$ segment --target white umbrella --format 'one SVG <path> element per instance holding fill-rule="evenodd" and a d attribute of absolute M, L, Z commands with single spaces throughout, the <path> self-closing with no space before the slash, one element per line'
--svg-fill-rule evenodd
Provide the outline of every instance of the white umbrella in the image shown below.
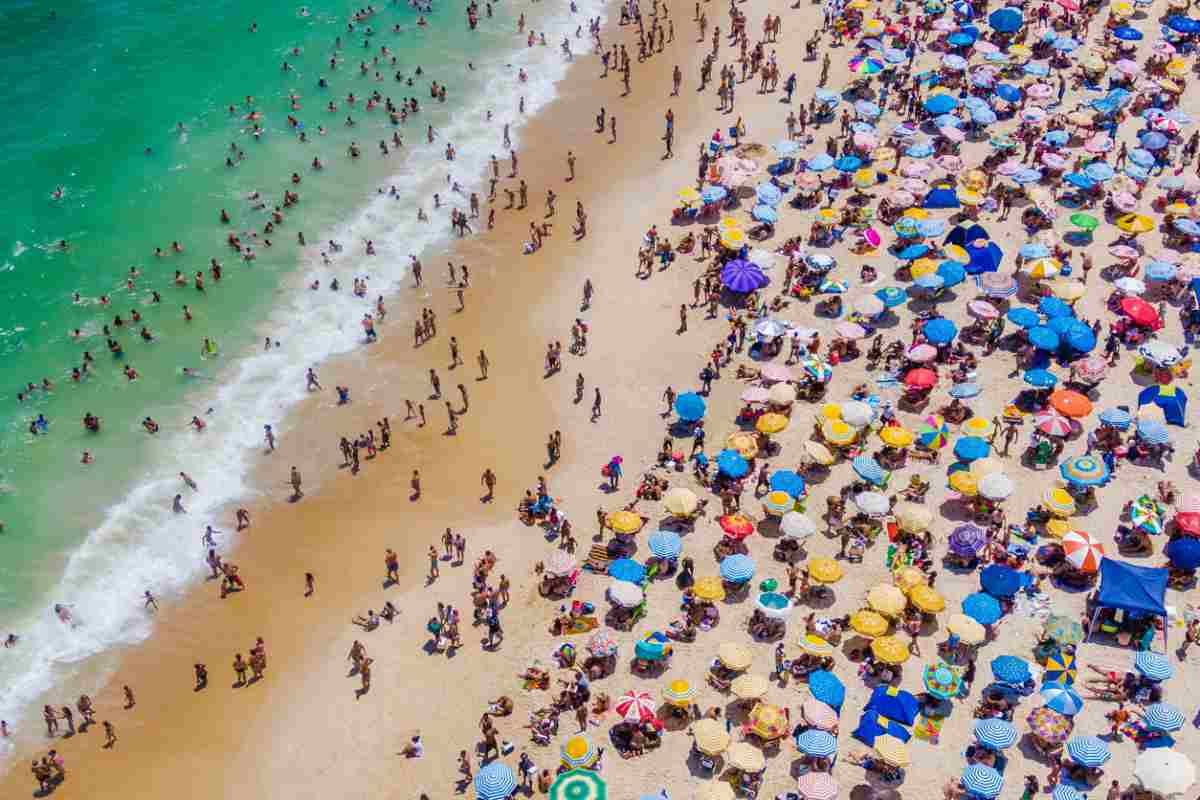
<path fill-rule="evenodd" d="M 1002 473 L 996 472 L 984 476 L 978 483 L 978 491 L 980 495 L 990 500 L 1005 500 L 1015 491 L 1015 485 L 1011 478 Z"/>
<path fill-rule="evenodd" d="M 1137 351 L 1142 357 L 1158 366 L 1171 366 L 1182 360 L 1182 356 L 1178 348 L 1170 344 L 1157 339 L 1151 339 L 1140 346 Z"/>
<path fill-rule="evenodd" d="M 789 327 L 785 322 L 773 319 L 763 319 L 755 324 L 754 329 L 756 334 L 769 338 L 775 338 L 783 335 L 788 331 Z"/>
<path fill-rule="evenodd" d="M 785 537 L 797 539 L 807 538 L 815 534 L 817 530 L 817 525 L 806 514 L 795 511 L 791 511 L 784 514 L 781 520 L 780 528 Z"/>
<path fill-rule="evenodd" d="M 888 498 L 883 494 L 876 492 L 863 492 L 854 497 L 854 504 L 864 513 L 870 515 L 880 515 L 885 514 L 889 510 L 890 504 Z"/>
<path fill-rule="evenodd" d="M 617 605 L 628 608 L 635 608 L 643 602 L 644 596 L 643 590 L 637 585 L 626 581 L 613 581 L 608 590 L 609 599 Z"/>
<path fill-rule="evenodd" d="M 576 565 L 576 558 L 564 550 L 556 550 L 548 557 L 544 563 L 544 571 L 547 575 L 556 576 L 565 576 L 570 574 L 574 569 Z"/>
<path fill-rule="evenodd" d="M 1169 800 L 1186 792 L 1196 781 L 1196 768 L 1190 758 L 1178 751 L 1165 748 L 1153 748 L 1145 751 L 1137 757 L 1134 767 L 1134 779 L 1146 790 L 1162 796 Z"/>
<path fill-rule="evenodd" d="M 840 411 L 842 420 L 847 424 L 856 428 L 862 428 L 872 420 L 874 413 L 870 406 L 860 401 L 848 401 L 840 404 Z"/>

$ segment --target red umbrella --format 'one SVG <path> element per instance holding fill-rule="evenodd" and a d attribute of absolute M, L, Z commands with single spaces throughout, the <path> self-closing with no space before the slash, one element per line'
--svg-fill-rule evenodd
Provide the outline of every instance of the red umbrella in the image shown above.
<path fill-rule="evenodd" d="M 937 384 L 937 375 L 933 370 L 926 368 L 914 368 L 905 375 L 904 382 L 909 387 L 925 389 L 931 388 Z"/>
<path fill-rule="evenodd" d="M 645 722 L 655 719 L 655 712 L 653 698 L 645 691 L 631 690 L 618 698 L 615 708 L 617 714 L 623 717 L 626 722 Z"/>
<path fill-rule="evenodd" d="M 1150 304 L 1140 298 L 1132 297 L 1126 297 L 1121 300 L 1120 305 L 1122 312 L 1139 325 L 1156 329 L 1162 324 L 1157 311 Z"/>
<path fill-rule="evenodd" d="M 753 533 L 755 529 L 754 523 L 748 518 L 739 514 L 722 516 L 719 520 L 720 527 L 729 536 L 736 539 L 744 539 Z"/>
<path fill-rule="evenodd" d="M 1194 512 L 1180 512 L 1175 515 L 1174 520 L 1176 527 L 1185 532 L 1196 536 L 1200 536 L 1200 513 Z"/>

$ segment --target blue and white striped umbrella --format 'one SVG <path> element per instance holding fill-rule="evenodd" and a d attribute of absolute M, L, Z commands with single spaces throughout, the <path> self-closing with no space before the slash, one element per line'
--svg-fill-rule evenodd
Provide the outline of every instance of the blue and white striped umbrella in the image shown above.
<path fill-rule="evenodd" d="M 1100 420 L 1105 424 L 1123 431 L 1129 428 L 1132 421 L 1132 417 L 1129 411 L 1121 408 L 1113 408 L 1103 411 L 1099 416 Z"/>
<path fill-rule="evenodd" d="M 809 729 L 798 735 L 795 739 L 795 743 L 799 752 L 812 756 L 826 758 L 836 753 L 838 748 L 837 739 L 827 731 L 816 729 Z"/>
<path fill-rule="evenodd" d="M 991 667 L 994 677 L 999 681 L 1011 684 L 1022 684 L 1031 677 L 1029 666 L 1025 660 L 1011 655 L 1002 655 L 992 660 Z"/>
<path fill-rule="evenodd" d="M 720 574 L 723 579 L 732 583 L 743 583 L 752 579 L 756 571 L 756 563 L 752 557 L 741 554 L 733 554 L 723 559 L 720 564 Z"/>
<path fill-rule="evenodd" d="M 512 795 L 517 786 L 517 781 L 512 769 L 502 762 L 498 761 L 493 761 L 481 767 L 474 780 L 474 786 L 478 800 L 504 800 Z"/>
<path fill-rule="evenodd" d="M 852 461 L 852 467 L 857 474 L 865 480 L 879 486 L 883 485 L 885 478 L 884 470 L 878 462 L 872 457 L 868 455 L 858 455 Z"/>
<path fill-rule="evenodd" d="M 1159 702 L 1146 707 L 1143 715 L 1145 724 L 1150 730 L 1168 732 L 1178 731 L 1184 726 L 1185 716 L 1172 704 Z"/>
<path fill-rule="evenodd" d="M 1165 444 L 1169 442 L 1170 436 L 1166 426 L 1161 423 L 1151 420 L 1140 420 L 1137 424 L 1137 435 L 1139 439 L 1151 444 Z"/>
<path fill-rule="evenodd" d="M 977 741 L 982 745 L 996 750 L 1000 750 L 1012 745 L 1016 741 L 1017 731 L 1011 723 L 998 718 L 991 718 L 981 720 L 975 723 L 974 732 Z"/>
<path fill-rule="evenodd" d="M 1045 706 L 1066 716 L 1074 716 L 1083 708 L 1083 700 L 1074 689 L 1065 684 L 1057 682 L 1045 683 L 1041 690 L 1041 695 L 1045 702 Z"/>
<path fill-rule="evenodd" d="M 1075 763 L 1087 767 L 1100 767 L 1112 757 L 1107 743 L 1095 736 L 1078 736 L 1070 739 L 1066 744 L 1067 753 Z"/>
<path fill-rule="evenodd" d="M 1145 268 L 1145 275 L 1148 280 L 1159 281 L 1168 281 L 1172 279 L 1176 276 L 1178 269 L 1176 265 L 1167 261 L 1155 260 L 1148 263 Z"/>
<path fill-rule="evenodd" d="M 1164 681 L 1172 677 L 1174 673 L 1174 669 L 1167 656 L 1148 650 L 1138 652 L 1134 659 L 1134 665 L 1136 670 L 1145 677 L 1155 681 Z"/>
<path fill-rule="evenodd" d="M 653 555 L 660 558 L 672 559 L 677 557 L 680 553 L 682 548 L 682 542 L 680 536 L 673 531 L 659 530 L 652 534 L 648 539 L 648 546 Z"/>
<path fill-rule="evenodd" d="M 1077 790 L 1068 784 L 1064 783 L 1059 783 L 1052 793 L 1052 800 L 1086 800 L 1086 797 Z"/>
<path fill-rule="evenodd" d="M 960 781 L 962 786 L 966 791 L 988 800 L 997 797 L 1003 789 L 1004 781 L 1000 773 L 993 768 L 980 764 L 972 764 L 965 769 Z"/>

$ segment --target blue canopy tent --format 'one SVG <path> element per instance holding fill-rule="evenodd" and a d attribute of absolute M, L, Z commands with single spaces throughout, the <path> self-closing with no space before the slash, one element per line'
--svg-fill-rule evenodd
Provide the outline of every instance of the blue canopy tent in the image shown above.
<path fill-rule="evenodd" d="M 889 686 L 878 686 L 873 692 L 865 708 L 864 713 L 871 712 L 906 725 L 912 725 L 918 714 L 920 705 L 916 697 L 910 692 Z"/>
<path fill-rule="evenodd" d="M 1167 644 L 1167 633 L 1165 595 L 1170 573 L 1167 567 L 1156 568 L 1139 566 L 1105 557 L 1100 561 L 1100 586 L 1096 603 L 1096 609 L 1088 631 L 1097 631 L 1097 621 L 1102 608 L 1111 608 L 1139 614 L 1164 617 L 1163 634 L 1164 649 Z"/>
<path fill-rule="evenodd" d="M 864 712 L 859 724 L 851 735 L 870 747 L 874 745 L 875 739 L 880 736 L 889 735 L 907 743 L 911 738 L 911 733 L 905 726 L 898 722 L 887 718 L 867 707 Z"/>
<path fill-rule="evenodd" d="M 1183 427 L 1186 423 L 1187 396 L 1182 390 L 1173 385 L 1153 385 L 1141 391 L 1138 396 L 1139 407 L 1152 403 L 1162 409 L 1165 421 L 1169 424 Z"/>
<path fill-rule="evenodd" d="M 979 247 L 971 246 L 966 247 L 970 260 L 965 269 L 968 274 L 975 275 L 987 272 L 994 272 L 998 270 L 1004 252 L 996 243 L 989 241 L 984 245 Z"/>
<path fill-rule="evenodd" d="M 966 227 L 959 225 L 954 228 L 949 232 L 944 241 L 945 244 L 954 244 L 965 247 L 968 242 L 972 242 L 980 239 L 987 240 L 991 238 L 986 229 L 976 223 Z"/>

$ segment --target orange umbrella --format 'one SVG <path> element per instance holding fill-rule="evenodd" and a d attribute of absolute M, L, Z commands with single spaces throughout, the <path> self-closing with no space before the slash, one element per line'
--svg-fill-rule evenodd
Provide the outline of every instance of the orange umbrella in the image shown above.
<path fill-rule="evenodd" d="M 755 526 L 752 520 L 740 514 L 722 516 L 719 520 L 720 528 L 729 536 L 736 539 L 743 539 L 752 534 L 755 530 Z"/>
<path fill-rule="evenodd" d="M 1087 397 L 1077 391 L 1069 390 L 1057 390 L 1050 395 L 1049 400 L 1051 406 L 1065 416 L 1076 418 L 1087 417 L 1092 411 L 1092 403 Z"/>

